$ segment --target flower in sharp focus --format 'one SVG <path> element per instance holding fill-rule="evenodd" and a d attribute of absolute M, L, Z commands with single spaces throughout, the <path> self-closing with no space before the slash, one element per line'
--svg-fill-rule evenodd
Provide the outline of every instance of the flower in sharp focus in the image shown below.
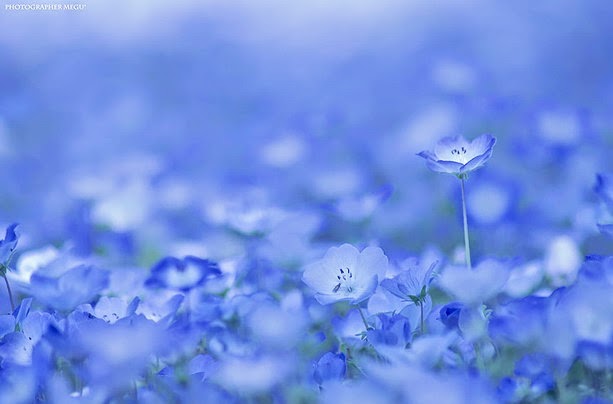
<path fill-rule="evenodd" d="M 320 304 L 329 304 L 339 301 L 348 301 L 353 304 L 357 304 L 369 298 L 376 290 L 379 280 L 383 278 L 386 272 L 388 264 L 388 259 L 379 247 L 367 247 L 361 252 L 351 245 L 344 244 L 339 247 L 333 247 L 328 250 L 323 259 L 307 266 L 303 274 L 302 280 L 316 292 L 315 297 Z"/>
<path fill-rule="evenodd" d="M 453 174 L 457 176 L 461 176 L 479 168 L 491 157 L 496 138 L 488 134 L 484 134 L 469 142 L 463 136 L 446 137 L 440 140 L 436 145 L 433 151 L 423 151 L 417 154 L 426 160 L 428 167 L 433 171 Z"/>
<path fill-rule="evenodd" d="M 221 275 L 221 271 L 216 263 L 209 260 L 191 256 L 187 256 L 181 259 L 174 257 L 166 257 L 157 262 L 152 268 L 150 277 L 146 280 L 146 286 L 154 288 L 159 287 L 170 289 L 179 290 L 184 292 L 201 285 L 208 279 Z"/>

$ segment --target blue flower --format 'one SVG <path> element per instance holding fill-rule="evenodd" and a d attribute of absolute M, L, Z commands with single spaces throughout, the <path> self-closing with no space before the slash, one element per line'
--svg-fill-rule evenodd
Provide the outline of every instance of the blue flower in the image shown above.
<path fill-rule="evenodd" d="M 320 304 L 329 304 L 339 301 L 348 301 L 353 304 L 357 304 L 369 298 L 376 290 L 379 280 L 383 278 L 386 272 L 388 264 L 388 259 L 379 247 L 367 247 L 361 252 L 351 245 L 345 243 L 339 247 L 333 247 L 328 250 L 323 259 L 307 266 L 302 277 L 303 282 L 316 291 L 315 297 Z"/>
<path fill-rule="evenodd" d="M 18 242 L 19 236 L 15 229 L 19 226 L 16 222 L 7 227 L 4 239 L 0 241 L 0 265 L 4 266 L 8 265 L 8 261 L 9 261 L 15 249 Z"/>
<path fill-rule="evenodd" d="M 504 306 L 500 306 L 492 313 L 488 327 L 488 331 L 495 343 L 502 344 L 512 344 L 520 346 L 536 346 L 546 333 L 547 314 L 551 309 L 551 302 L 548 298 L 532 296 L 512 301 Z"/>
<path fill-rule="evenodd" d="M 73 309 L 78 305 L 90 301 L 99 293 L 104 289 L 108 287 L 109 281 L 109 272 L 92 266 L 80 265 L 67 271 L 58 277 L 44 275 L 37 273 L 33 274 L 31 278 L 31 290 L 36 299 L 45 304 L 56 309 L 63 310 L 69 310 Z"/>
<path fill-rule="evenodd" d="M 367 331 L 368 341 L 376 347 L 381 345 L 398 346 L 404 348 L 412 341 L 412 327 L 409 319 L 403 315 L 399 314 L 388 315 L 386 314 L 380 314 L 376 316 L 375 322 L 376 326 L 375 329 Z"/>
<path fill-rule="evenodd" d="M 194 376 L 196 380 L 202 381 L 206 380 L 216 371 L 220 364 L 210 355 L 206 355 L 200 354 L 193 357 L 190 361 L 188 367 L 189 374 Z"/>
<path fill-rule="evenodd" d="M 201 285 L 208 279 L 221 275 L 221 271 L 216 263 L 208 260 L 199 258 L 192 256 L 187 256 L 182 260 L 175 257 L 165 257 L 153 266 L 150 277 L 146 281 L 146 286 L 154 288 L 159 287 L 184 291 L 184 292 Z"/>
<path fill-rule="evenodd" d="M 320 385 L 329 380 L 340 380 L 344 379 L 346 371 L 346 359 L 343 353 L 336 354 L 328 352 L 322 356 L 314 367 L 314 372 L 313 376 L 316 382 Z"/>
<path fill-rule="evenodd" d="M 119 320 L 119 319 L 131 316 L 136 310 L 141 300 L 136 296 L 129 304 L 119 297 L 112 297 L 102 296 L 96 304 L 92 314 L 108 323 L 112 324 Z"/>
<path fill-rule="evenodd" d="M 596 224 L 602 233 L 613 236 L 613 224 L 610 223 L 613 212 L 613 176 L 605 174 L 598 174 L 594 190 L 606 207 L 608 215 L 603 215 L 605 223 L 599 223 L 603 221 L 601 220 Z"/>
<path fill-rule="evenodd" d="M 428 167 L 433 171 L 453 174 L 459 176 L 464 175 L 483 166 L 491 156 L 496 140 L 497 139 L 487 133 L 469 142 L 461 136 L 447 137 L 440 140 L 436 145 L 433 152 L 429 151 L 423 151 L 417 154 L 426 160 Z"/>
<path fill-rule="evenodd" d="M 428 267 L 421 265 L 413 265 L 400 273 L 392 279 L 386 279 L 381 282 L 381 286 L 397 297 L 417 304 L 419 299 L 425 299 L 429 286 L 435 275 L 434 271 L 438 262 L 435 262 Z"/>
<path fill-rule="evenodd" d="M 613 211 L 613 176 L 606 174 L 597 174 L 596 183 L 594 187 L 594 190 L 596 193 L 611 211 Z"/>
<path fill-rule="evenodd" d="M 458 329 L 458 324 L 461 310 L 465 307 L 461 302 L 451 302 L 442 307 L 439 312 L 440 317 L 440 321 L 449 329 Z"/>
<path fill-rule="evenodd" d="M 497 295 L 503 288 L 510 274 L 506 264 L 492 259 L 486 259 L 478 265 L 472 271 L 462 267 L 450 266 L 445 269 L 439 280 L 439 284 L 443 289 L 456 297 L 464 304 L 477 306 L 481 303 Z"/>

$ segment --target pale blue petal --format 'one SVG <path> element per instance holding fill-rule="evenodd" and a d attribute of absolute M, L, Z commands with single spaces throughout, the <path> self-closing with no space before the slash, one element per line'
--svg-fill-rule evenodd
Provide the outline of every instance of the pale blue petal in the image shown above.
<path fill-rule="evenodd" d="M 306 267 L 301 280 L 316 292 L 321 293 L 331 293 L 337 283 L 334 273 L 328 268 L 324 266 L 322 261 L 318 261 L 318 262 L 311 264 Z"/>
<path fill-rule="evenodd" d="M 355 268 L 360 252 L 353 246 L 349 244 L 344 244 L 339 247 L 331 247 L 325 255 L 322 262 L 325 267 L 334 272 L 338 271 L 341 268 Z"/>
<path fill-rule="evenodd" d="M 435 145 L 434 149 L 434 153 L 436 156 L 436 160 L 451 161 L 455 161 L 458 157 L 451 153 L 453 149 L 460 149 L 463 147 L 468 150 L 470 144 L 461 136 L 453 136 L 451 137 L 444 137 Z"/>
<path fill-rule="evenodd" d="M 357 304 L 367 299 L 373 295 L 378 285 L 378 279 L 377 275 L 373 275 L 368 282 L 368 283 L 363 286 L 360 291 L 355 291 L 359 294 L 353 298 L 352 303 Z"/>
<path fill-rule="evenodd" d="M 381 248 L 377 247 L 367 247 L 360 253 L 356 267 L 355 273 L 358 278 L 357 280 L 360 281 L 361 277 L 370 276 L 373 274 L 377 275 L 379 279 L 384 279 L 388 266 L 388 259 Z"/>
<path fill-rule="evenodd" d="M 462 164 L 457 162 L 451 161 L 437 160 L 435 156 L 430 152 L 425 151 L 418 153 L 418 157 L 419 156 L 425 159 L 427 164 L 428 168 L 436 172 L 455 174 L 455 173 L 459 173 L 462 166 Z"/>

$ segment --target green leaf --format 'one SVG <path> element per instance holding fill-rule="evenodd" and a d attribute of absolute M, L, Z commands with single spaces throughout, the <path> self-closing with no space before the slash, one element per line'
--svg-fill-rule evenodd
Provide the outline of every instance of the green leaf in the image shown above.
<path fill-rule="evenodd" d="M 426 289 L 426 285 L 423 285 L 423 286 L 420 292 L 419 297 L 422 300 L 424 300 L 426 296 L 427 292 Z"/>
<path fill-rule="evenodd" d="M 420 303 L 420 298 L 418 296 L 412 295 L 407 296 L 409 297 L 414 304 L 416 304 L 416 305 Z"/>

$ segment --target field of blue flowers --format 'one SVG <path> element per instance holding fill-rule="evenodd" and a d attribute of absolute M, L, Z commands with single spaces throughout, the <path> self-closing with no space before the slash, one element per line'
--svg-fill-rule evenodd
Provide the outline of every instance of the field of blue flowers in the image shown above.
<path fill-rule="evenodd" d="M 79 11 L 35 11 L 0 9 L 0 378 L 0 404 L 39 403 L 371 403 L 376 404 L 613 403 L 613 7 L 606 1 L 443 1 L 439 2 L 354 0 L 324 1 L 85 1 Z"/>

